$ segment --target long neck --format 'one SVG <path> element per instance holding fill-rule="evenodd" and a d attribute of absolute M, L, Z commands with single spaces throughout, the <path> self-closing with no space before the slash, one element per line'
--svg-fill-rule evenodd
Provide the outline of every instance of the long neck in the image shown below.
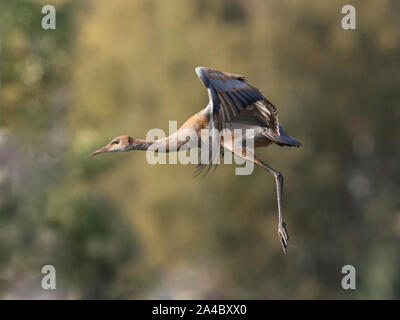
<path fill-rule="evenodd" d="M 132 150 L 148 150 L 151 145 L 152 145 L 157 141 L 153 141 L 141 139 L 136 139 L 135 143 L 131 146 L 133 147 L 129 149 Z"/>
<path fill-rule="evenodd" d="M 172 135 L 163 139 L 155 140 L 135 139 L 135 143 L 128 149 L 129 151 L 136 150 L 142 150 L 146 151 L 147 150 L 161 152 L 165 152 L 176 151 L 177 147 L 176 146 L 176 142 L 175 144 L 170 142 L 171 139 L 175 134 Z"/>
<path fill-rule="evenodd" d="M 167 137 L 161 139 L 155 140 L 150 140 L 136 139 L 135 143 L 130 150 L 147 150 L 161 152 L 174 152 L 180 150 L 183 145 L 187 144 L 187 136 L 183 135 L 180 136 L 180 132 L 184 129 L 192 129 L 198 133 L 200 129 L 207 127 L 209 120 L 208 121 L 209 114 L 206 108 L 201 111 L 190 118 L 174 133 Z M 194 141 L 196 142 L 190 147 L 198 147 L 198 141 Z"/>
<path fill-rule="evenodd" d="M 165 138 L 156 140 L 152 140 L 136 139 L 135 143 L 128 149 L 128 151 L 137 150 L 142 150 L 146 151 L 147 150 L 157 152 L 165 152 L 176 151 L 177 148 L 174 143 L 170 143 L 171 136 Z"/>
<path fill-rule="evenodd" d="M 186 141 L 178 138 L 178 134 L 179 130 L 178 131 L 169 136 L 168 137 L 156 140 L 152 140 L 136 139 L 135 142 L 129 150 L 147 150 L 155 152 L 177 152 Z"/>

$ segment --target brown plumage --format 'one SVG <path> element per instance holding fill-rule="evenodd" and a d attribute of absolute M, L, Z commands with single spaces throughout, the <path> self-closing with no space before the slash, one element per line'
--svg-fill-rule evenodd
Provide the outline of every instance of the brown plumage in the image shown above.
<path fill-rule="evenodd" d="M 218 137 L 220 143 L 217 152 L 229 151 L 246 160 L 251 161 L 271 173 L 275 177 L 277 191 L 278 213 L 278 234 L 285 254 L 289 238 L 285 223 L 282 216 L 282 203 L 283 175 L 263 162 L 255 156 L 254 149 L 260 147 L 264 147 L 274 143 L 280 146 L 286 146 L 301 147 L 301 143 L 287 134 L 281 124 L 279 124 L 277 111 L 274 105 L 266 99 L 258 89 L 250 85 L 245 77 L 241 75 L 219 71 L 204 67 L 197 67 L 196 72 L 207 88 L 209 97 L 209 103 L 204 109 L 190 118 L 173 134 L 167 138 L 151 141 L 133 138 L 129 136 L 120 136 L 115 138 L 108 144 L 102 148 L 92 153 L 92 155 L 108 152 L 116 152 L 136 150 L 143 150 L 171 152 L 202 146 L 201 142 L 208 139 L 215 141 L 213 134 L 213 129 L 222 130 L 242 129 L 242 134 L 237 144 L 233 134 L 230 130 Z M 189 146 L 187 137 L 184 133 L 186 129 L 190 129 L 197 133 L 197 141 Z M 209 161 L 199 164 L 195 174 L 201 173 L 204 168 L 208 167 L 206 174 L 213 163 Z M 249 137 L 247 132 L 251 132 L 251 137 L 254 141 L 254 148 L 249 148 L 244 139 Z M 213 153 L 212 152 L 209 160 L 213 160 Z"/>

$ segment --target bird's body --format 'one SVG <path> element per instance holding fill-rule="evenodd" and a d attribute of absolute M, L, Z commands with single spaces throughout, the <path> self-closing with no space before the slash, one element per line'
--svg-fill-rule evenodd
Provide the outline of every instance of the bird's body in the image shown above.
<path fill-rule="evenodd" d="M 204 109 L 191 117 L 172 135 L 163 139 L 151 141 L 122 136 L 114 138 L 109 144 L 91 154 L 93 155 L 105 152 L 112 152 L 138 150 L 147 150 L 161 152 L 171 152 L 203 146 L 202 142 L 209 140 L 214 141 L 218 139 L 216 154 L 228 150 L 240 157 L 253 162 L 274 175 L 276 182 L 279 218 L 278 225 L 278 233 L 285 253 L 289 237 L 286 229 L 286 225 L 282 218 L 282 201 L 283 178 L 282 174 L 268 166 L 255 156 L 254 149 L 268 146 L 274 143 L 280 146 L 287 146 L 300 147 L 301 143 L 288 135 L 278 120 L 278 115 L 276 109 L 262 94 L 258 89 L 250 85 L 243 76 L 215 70 L 203 67 L 197 67 L 196 72 L 207 88 L 209 96 L 209 103 Z M 213 152 L 207 162 L 200 162 L 197 172 L 201 172 L 204 168 L 209 167 L 213 164 Z M 196 132 L 195 139 L 188 142 L 187 131 Z M 246 143 L 250 137 L 253 144 Z M 214 136 L 215 132 L 221 133 Z"/>

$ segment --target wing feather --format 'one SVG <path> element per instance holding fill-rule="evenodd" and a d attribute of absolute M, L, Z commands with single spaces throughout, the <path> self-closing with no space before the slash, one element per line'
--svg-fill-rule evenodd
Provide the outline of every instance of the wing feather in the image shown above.
<path fill-rule="evenodd" d="M 214 119 L 216 119 L 217 127 L 220 131 L 224 127 L 231 121 L 239 115 L 242 110 L 246 110 L 254 112 L 254 116 L 260 121 L 263 126 L 270 130 L 271 134 L 280 135 L 278 116 L 276 109 L 262 94 L 260 90 L 250 85 L 244 76 L 236 74 L 220 71 L 205 67 L 197 67 L 195 70 L 197 74 L 209 91 L 209 98 Z"/>

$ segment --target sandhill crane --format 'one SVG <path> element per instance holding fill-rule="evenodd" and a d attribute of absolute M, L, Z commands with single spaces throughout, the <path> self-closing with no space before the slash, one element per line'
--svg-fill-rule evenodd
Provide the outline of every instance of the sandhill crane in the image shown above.
<path fill-rule="evenodd" d="M 197 67 L 195 71 L 208 90 L 209 102 L 205 108 L 187 120 L 175 133 L 164 139 L 152 140 L 135 139 L 129 136 L 117 136 L 109 144 L 91 154 L 94 155 L 106 152 L 115 152 L 137 150 L 147 150 L 158 151 L 158 147 L 163 146 L 165 152 L 179 151 L 187 140 L 179 137 L 179 133 L 186 129 L 191 129 L 198 133 L 198 142 L 190 147 L 201 147 L 200 141 L 204 138 L 203 129 L 213 129 L 222 130 L 227 128 L 244 130 L 241 143 L 232 143 L 233 139 L 229 139 L 225 136 L 220 136 L 219 153 L 228 150 L 247 161 L 251 161 L 271 173 L 275 177 L 278 208 L 278 235 L 285 254 L 288 243 L 289 237 L 282 213 L 282 207 L 283 175 L 278 171 L 270 167 L 254 155 L 254 148 L 268 146 L 273 143 L 282 146 L 302 147 L 301 143 L 287 134 L 282 126 L 278 121 L 278 116 L 275 106 L 266 99 L 258 89 L 249 84 L 244 76 L 215 70 L 205 67 Z M 248 130 L 251 129 L 254 141 L 252 149 L 243 141 Z M 200 163 L 197 170 L 202 171 L 209 163 Z M 209 139 L 214 130 L 206 130 Z M 177 141 L 175 145 L 171 141 Z"/>

